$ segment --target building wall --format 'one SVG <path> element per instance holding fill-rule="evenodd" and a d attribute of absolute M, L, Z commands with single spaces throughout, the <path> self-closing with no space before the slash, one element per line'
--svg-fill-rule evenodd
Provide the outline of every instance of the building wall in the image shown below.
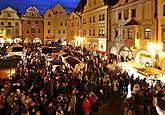
<path fill-rule="evenodd" d="M 29 7 L 27 10 L 25 15 L 21 18 L 22 20 L 22 26 L 23 24 L 22 28 L 23 34 L 22 33 L 23 37 L 23 41 L 27 38 L 29 38 L 32 43 L 35 38 L 39 38 L 40 39 L 42 44 L 44 43 L 44 26 L 43 17 L 41 16 L 40 15 L 38 10 L 34 7 Z"/>
<path fill-rule="evenodd" d="M 12 7 L 8 7 L 6 8 L 1 11 L 0 20 L 0 37 L 5 38 L 13 38 L 11 39 L 18 38 L 22 38 L 22 28 L 21 28 L 22 26 L 20 17 L 17 15 L 17 11 L 11 8 Z"/>
<path fill-rule="evenodd" d="M 155 28 L 154 11 L 154 7 L 152 1 L 153 0 L 140 0 L 136 1 L 132 0 L 128 1 L 128 3 L 124 3 L 126 2 L 122 0 L 120 0 L 118 4 L 112 7 L 112 8 L 110 12 L 111 18 L 111 41 L 112 41 L 110 45 L 112 46 L 115 44 L 119 50 L 122 46 L 126 46 L 130 48 L 132 47 L 136 47 L 138 49 L 145 49 L 148 47 L 146 47 L 148 42 L 154 41 L 155 37 L 154 36 L 155 31 L 154 26 Z M 124 25 L 133 19 L 140 25 L 134 25 L 134 24 L 127 26 Z M 145 38 L 145 31 L 146 29 L 150 29 L 150 36 L 151 37 Z M 133 30 L 132 37 L 132 39 L 129 39 L 129 30 Z M 132 17 L 133 9 L 135 9 L 135 15 L 137 16 Z M 120 14 L 122 16 L 119 16 L 119 12 Z"/>
<path fill-rule="evenodd" d="M 107 44 L 107 12 L 108 6 L 104 5 L 104 4 L 103 0 L 87 0 L 87 4 L 86 4 L 82 13 L 80 14 L 78 11 L 80 18 L 72 18 L 73 16 L 72 14 L 70 19 L 69 17 L 68 25 L 69 24 L 68 30 L 70 30 L 71 31 L 67 34 L 74 40 L 74 44 L 77 46 L 83 46 L 89 49 L 94 49 L 99 50 L 106 51 Z M 78 25 L 76 24 L 80 19 L 80 27 L 76 26 Z M 75 26 L 77 28 L 75 29 L 74 29 Z M 78 28 L 80 29 L 78 30 L 76 30 Z M 73 26 L 74 24 L 74 27 Z"/>
<path fill-rule="evenodd" d="M 66 29 L 67 23 L 66 25 L 67 15 L 66 10 L 59 4 L 57 4 L 54 8 L 50 9 L 48 9 L 46 13 L 44 15 L 44 35 L 45 33 L 44 37 L 45 43 L 49 41 L 58 41 L 58 40 L 60 37 L 63 42 L 66 38 Z M 50 33 L 48 32 L 49 30 L 50 32 Z M 51 14 L 51 18 L 50 16 Z M 48 24 L 49 23 L 51 24 Z"/>

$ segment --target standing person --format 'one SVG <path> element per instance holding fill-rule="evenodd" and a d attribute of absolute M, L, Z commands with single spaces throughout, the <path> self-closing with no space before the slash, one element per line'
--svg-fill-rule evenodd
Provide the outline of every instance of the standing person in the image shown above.
<path fill-rule="evenodd" d="M 84 97 L 82 93 L 78 98 L 77 101 L 77 114 L 80 115 L 84 115 L 84 111 L 83 106 Z"/>
<path fill-rule="evenodd" d="M 89 115 L 90 113 L 90 104 L 87 98 L 85 98 L 83 104 L 84 111 L 84 115 Z"/>
<path fill-rule="evenodd" d="M 113 87 L 114 95 L 117 96 L 118 95 L 118 91 L 119 83 L 116 77 L 115 80 L 113 82 Z"/>

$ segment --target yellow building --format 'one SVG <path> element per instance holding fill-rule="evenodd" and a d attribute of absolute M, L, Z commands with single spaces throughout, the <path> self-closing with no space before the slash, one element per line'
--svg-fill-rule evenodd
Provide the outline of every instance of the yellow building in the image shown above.
<path fill-rule="evenodd" d="M 59 41 L 57 40 L 61 38 L 62 42 L 66 39 L 66 27 L 67 23 L 66 25 L 67 15 L 66 10 L 59 4 L 57 4 L 54 8 L 50 9 L 48 9 L 44 15 L 44 39 L 45 43 L 44 41 L 45 44 L 50 41 L 55 41 L 53 42 Z"/>
<path fill-rule="evenodd" d="M 145 64 L 147 60 L 150 64 L 153 64 L 153 57 L 149 51 L 147 51 L 147 46 L 148 42 L 150 42 L 154 41 L 155 37 L 155 22 L 154 15 L 155 11 L 153 10 L 155 7 L 153 4 L 153 0 L 119 0 L 118 4 L 112 7 L 110 10 L 111 24 L 110 22 L 111 30 L 111 42 L 109 51 L 116 54 L 117 55 L 130 58 L 134 58 L 137 63 Z"/>
<path fill-rule="evenodd" d="M 72 45 L 79 45 L 83 44 L 81 43 L 83 40 L 83 38 L 77 36 L 80 36 L 80 32 L 81 28 L 80 29 L 81 25 L 81 17 L 78 13 L 74 12 L 72 12 L 68 17 L 67 22 L 67 26 L 66 30 L 67 34 L 66 32 L 67 39 L 66 39 L 68 44 Z M 80 41 L 76 44 L 76 40 L 78 40 Z"/>
<path fill-rule="evenodd" d="M 12 8 L 10 7 L 8 7 L 6 8 L 1 11 L 0 20 L 0 38 L 4 38 L 6 42 L 13 42 L 15 38 L 22 38 L 22 26 L 20 17 L 18 16 L 18 12 Z"/>
<path fill-rule="evenodd" d="M 84 4 L 83 0 L 81 0 L 79 4 L 77 9 L 73 12 L 72 13 L 68 21 L 69 25 L 68 29 L 66 30 L 69 30 L 69 35 L 72 36 L 72 41 L 74 41 L 74 45 L 79 46 L 85 47 L 89 49 L 94 49 L 104 51 L 106 51 L 107 45 L 107 36 L 108 38 L 107 29 L 107 11 L 108 7 L 106 4 L 105 6 L 103 0 L 87 0 L 86 4 Z M 79 30 L 74 29 L 75 27 L 80 29 L 77 29 Z M 79 21 L 80 19 L 80 23 Z M 78 25 L 80 26 L 77 26 Z M 67 37 L 68 39 L 68 36 Z"/>
<path fill-rule="evenodd" d="M 44 25 L 43 18 L 39 13 L 38 9 L 36 7 L 32 6 L 30 7 L 26 10 L 26 12 L 21 19 L 22 21 L 22 34 L 24 43 L 30 42 L 33 43 L 40 42 L 42 45 L 44 42 Z"/>

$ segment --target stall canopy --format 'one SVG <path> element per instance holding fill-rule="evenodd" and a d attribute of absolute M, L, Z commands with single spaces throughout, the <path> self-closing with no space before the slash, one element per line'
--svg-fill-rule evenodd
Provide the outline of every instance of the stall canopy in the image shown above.
<path fill-rule="evenodd" d="M 78 64 L 82 63 L 80 60 L 74 57 L 68 57 L 67 59 L 66 57 L 66 62 L 72 66 L 73 68 Z"/>
<path fill-rule="evenodd" d="M 63 65 L 65 64 L 61 61 L 56 59 L 54 59 L 50 61 L 51 64 L 56 65 Z"/>
<path fill-rule="evenodd" d="M 23 50 L 23 46 L 18 44 L 13 44 L 12 46 L 7 49 L 7 53 L 12 52 L 22 52 Z"/>
<path fill-rule="evenodd" d="M 3 43 L 1 44 L 5 43 L 5 40 L 3 38 L 0 38 L 0 43 Z"/>
<path fill-rule="evenodd" d="M 39 38 L 35 38 L 33 41 L 33 43 L 41 43 L 41 39 Z"/>
<path fill-rule="evenodd" d="M 13 43 L 13 39 L 12 38 L 8 38 L 4 41 L 7 43 Z"/>
<path fill-rule="evenodd" d="M 23 40 L 19 38 L 15 38 L 14 41 L 14 43 L 21 43 L 22 41 Z"/>

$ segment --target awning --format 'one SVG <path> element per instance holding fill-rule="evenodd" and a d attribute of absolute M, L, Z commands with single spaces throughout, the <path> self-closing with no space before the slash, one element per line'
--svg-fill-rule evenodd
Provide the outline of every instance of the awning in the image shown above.
<path fill-rule="evenodd" d="M 128 26 L 139 25 L 139 24 L 135 19 L 131 19 L 129 22 L 124 25 L 124 26 Z"/>

